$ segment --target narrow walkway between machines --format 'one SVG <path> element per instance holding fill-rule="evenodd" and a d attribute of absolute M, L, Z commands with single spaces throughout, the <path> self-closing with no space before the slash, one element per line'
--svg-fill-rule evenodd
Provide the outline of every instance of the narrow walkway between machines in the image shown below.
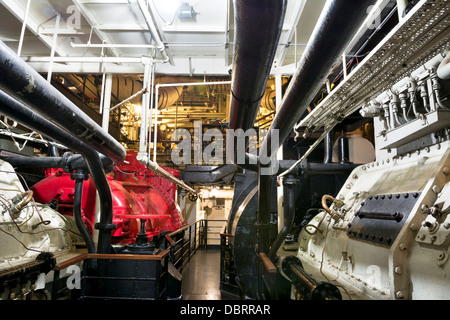
<path fill-rule="evenodd" d="M 207 249 L 199 249 L 193 256 L 187 266 L 183 269 L 182 292 L 183 300 L 224 300 L 229 297 L 222 296 L 220 288 L 220 249 L 216 248 L 209 248 Z"/>

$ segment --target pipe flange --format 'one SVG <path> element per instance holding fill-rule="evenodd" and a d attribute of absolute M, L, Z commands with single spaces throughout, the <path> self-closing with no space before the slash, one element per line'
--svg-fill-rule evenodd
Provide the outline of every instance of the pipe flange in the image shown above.
<path fill-rule="evenodd" d="M 70 176 L 72 180 L 88 180 L 89 178 L 89 174 L 85 173 L 84 171 L 80 172 L 76 171 L 77 172 L 72 172 Z"/>
<path fill-rule="evenodd" d="M 73 153 L 69 152 L 65 152 L 62 157 L 61 163 L 61 167 L 63 170 L 63 172 L 68 173 L 72 172 L 72 170 L 70 162 L 72 157 L 73 157 Z"/>

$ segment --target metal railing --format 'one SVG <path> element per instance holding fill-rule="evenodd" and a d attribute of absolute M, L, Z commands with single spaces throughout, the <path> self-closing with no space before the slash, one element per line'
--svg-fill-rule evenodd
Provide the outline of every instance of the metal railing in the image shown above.
<path fill-rule="evenodd" d="M 170 260 L 177 269 L 181 272 L 183 267 L 187 264 L 199 248 L 203 248 L 206 249 L 208 245 L 215 245 L 214 240 L 218 241 L 217 245 L 220 245 L 219 239 L 220 231 L 214 231 L 222 228 L 222 225 L 213 225 L 218 222 L 222 224 L 226 222 L 226 220 L 210 220 L 202 219 L 195 222 L 173 232 L 165 235 L 165 248 L 170 250 Z"/>
<path fill-rule="evenodd" d="M 221 291 L 228 292 L 234 295 L 241 296 L 241 291 L 239 285 L 237 281 L 237 274 L 234 261 L 233 250 L 233 244 L 234 236 L 228 233 L 227 226 L 228 225 L 224 225 L 221 231 L 220 236 L 221 243 L 220 250 L 220 287 Z"/>

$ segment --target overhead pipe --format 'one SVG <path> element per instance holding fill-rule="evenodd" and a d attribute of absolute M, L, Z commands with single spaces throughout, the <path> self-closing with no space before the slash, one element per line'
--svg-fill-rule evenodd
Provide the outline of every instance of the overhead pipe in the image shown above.
<path fill-rule="evenodd" d="M 231 96 L 228 123 L 228 128 L 234 130 L 241 129 L 245 131 L 254 127 L 261 101 L 265 93 L 267 83 L 277 49 L 286 11 L 287 4 L 285 0 L 269 1 L 254 0 L 248 1 L 234 0 L 235 40 L 234 57 L 231 86 Z M 243 168 L 251 170 L 257 169 L 256 163 L 260 158 L 250 153 L 246 153 L 244 163 L 237 163 L 237 145 L 234 139 L 227 139 L 227 150 L 233 151 L 232 161 Z"/>
<path fill-rule="evenodd" d="M 12 119 L 16 119 L 24 125 L 61 143 L 83 155 L 90 173 L 98 191 L 100 202 L 100 221 L 95 227 L 99 230 L 98 249 L 99 253 L 109 253 L 111 244 L 111 230 L 115 228 L 112 219 L 113 211 L 111 190 L 99 154 L 103 154 L 111 160 L 114 165 L 120 164 L 126 158 L 126 152 L 122 145 L 85 114 L 67 98 L 41 76 L 2 42 L 0 42 L 0 97 L 1 111 Z"/>
<path fill-rule="evenodd" d="M 368 13 L 368 8 L 376 2 L 375 0 L 365 0 L 349 3 L 345 1 L 333 0 L 328 0 L 311 37 L 311 41 L 305 49 L 297 70 L 287 89 L 280 107 L 261 147 L 260 153 L 270 156 L 272 152 L 276 152 L 279 146 L 272 146 L 272 140 L 276 141 L 274 134 L 278 135 L 279 144 L 282 145 L 299 119 L 304 113 L 317 92 L 325 82 L 332 69 L 340 60 L 344 52 L 364 21 Z M 258 241 L 259 252 L 267 252 L 269 248 L 268 239 L 268 227 L 270 220 L 270 202 L 272 190 L 272 178 L 271 174 L 261 175 L 264 166 L 259 162 L 260 173 L 259 178 L 259 206 L 257 223 L 261 230 Z"/>
<path fill-rule="evenodd" d="M 286 8 L 286 1 L 256 0 L 234 0 L 235 18 L 235 39 L 234 60 L 232 73 L 231 94 L 229 117 L 229 129 L 241 129 L 246 130 L 253 127 L 256 119 L 261 101 L 265 93 L 267 81 L 269 77 L 282 29 Z"/>
<path fill-rule="evenodd" d="M 28 106 L 42 116 L 52 120 L 58 126 L 70 132 L 99 152 L 109 157 L 117 164 L 121 163 L 126 157 L 126 152 L 122 145 L 83 112 L 65 96 L 49 83 L 30 66 L 16 55 L 5 43 L 0 41 L 0 88 L 19 101 Z"/>
<path fill-rule="evenodd" d="M 138 4 L 143 15 L 148 28 L 151 35 L 156 44 L 156 48 L 161 54 L 164 62 L 168 62 L 172 60 L 171 59 L 167 53 L 166 50 L 165 46 L 163 42 L 160 37 L 153 18 L 148 8 L 147 3 L 146 1 L 142 0 L 137 0 Z"/>

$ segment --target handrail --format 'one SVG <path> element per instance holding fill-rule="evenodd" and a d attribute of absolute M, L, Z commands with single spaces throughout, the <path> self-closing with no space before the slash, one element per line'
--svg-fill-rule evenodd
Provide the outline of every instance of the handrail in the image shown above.
<path fill-rule="evenodd" d="M 225 222 L 228 220 L 214 220 L 204 219 L 200 219 L 196 221 L 177 230 L 165 235 L 165 239 L 171 244 L 176 242 L 172 239 L 172 236 L 181 232 L 196 224 L 200 222 L 209 221 L 221 221 Z"/>

